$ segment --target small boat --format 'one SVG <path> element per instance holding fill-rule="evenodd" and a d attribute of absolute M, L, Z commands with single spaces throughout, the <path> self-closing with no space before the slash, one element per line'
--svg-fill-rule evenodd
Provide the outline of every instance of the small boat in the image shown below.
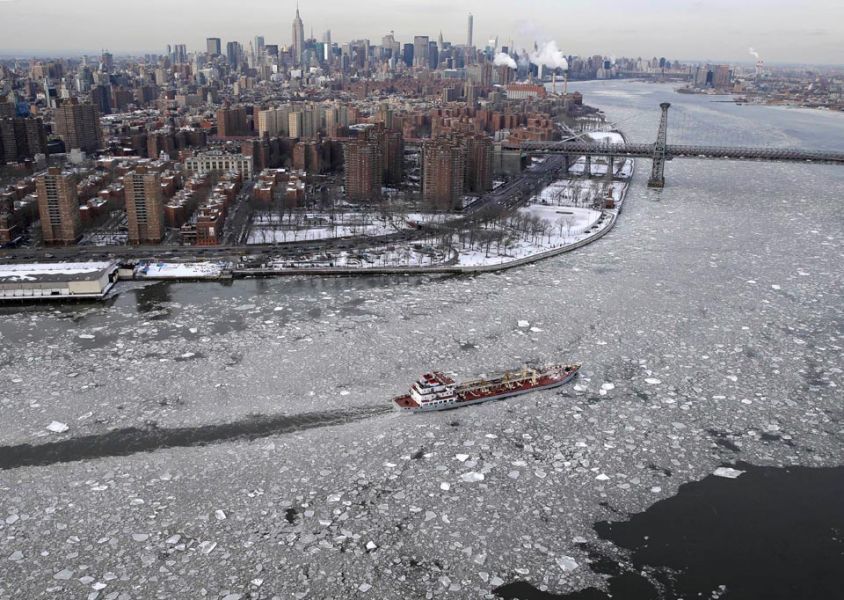
<path fill-rule="evenodd" d="M 495 376 L 458 383 L 448 375 L 437 371 L 424 374 L 411 387 L 409 393 L 393 399 L 394 407 L 403 412 L 423 412 L 447 410 L 520 395 L 535 391 L 556 388 L 572 380 L 577 374 L 581 366 L 578 362 L 573 364 L 557 364 L 540 367 L 528 367 L 515 371 L 509 371 Z"/>

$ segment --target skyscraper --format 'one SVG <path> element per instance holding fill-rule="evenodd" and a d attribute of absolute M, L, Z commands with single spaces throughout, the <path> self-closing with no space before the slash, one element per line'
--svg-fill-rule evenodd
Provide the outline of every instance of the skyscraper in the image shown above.
<path fill-rule="evenodd" d="M 63 103 L 56 111 L 55 116 L 56 131 L 65 143 L 67 152 L 77 147 L 86 152 L 94 152 L 102 146 L 102 131 L 100 127 L 98 109 L 92 104 L 79 104 L 76 98 Z"/>
<path fill-rule="evenodd" d="M 428 67 L 432 70 L 436 70 L 439 65 L 439 53 L 436 42 L 430 41 L 428 51 Z"/>
<path fill-rule="evenodd" d="M 40 175 L 36 180 L 36 186 L 39 216 L 41 224 L 43 241 L 47 244 L 70 245 L 76 243 L 81 236 L 81 226 L 80 213 L 77 194 L 77 180 L 71 173 L 63 173 L 61 168 L 51 167 L 46 174 Z"/>
<path fill-rule="evenodd" d="M 414 36 L 414 45 L 413 62 L 414 66 L 418 67 L 429 68 L 429 40 L 428 36 Z"/>
<path fill-rule="evenodd" d="M 403 60 L 407 67 L 412 67 L 414 63 L 414 54 L 415 48 L 414 44 L 406 43 L 403 48 Z"/>
<path fill-rule="evenodd" d="M 164 237 L 164 213 L 160 173 L 150 170 L 144 165 L 140 165 L 133 171 L 127 174 L 124 178 L 125 198 L 128 221 L 128 231 L 129 243 L 133 244 L 152 243 L 158 244 Z"/>
<path fill-rule="evenodd" d="M 332 41 L 331 30 L 327 30 L 323 35 L 322 39 L 323 43 L 323 54 L 322 58 L 327 64 L 331 65 L 333 61 L 332 46 Z"/>
<path fill-rule="evenodd" d="M 242 51 L 240 42 L 233 41 L 227 43 L 227 59 L 228 63 L 231 67 L 236 69 L 240 63 Z"/>
<path fill-rule="evenodd" d="M 299 13 L 298 2 L 297 4 L 296 15 L 293 22 L 292 29 L 292 39 L 294 63 L 301 66 L 304 47 L 304 27 Z"/>
<path fill-rule="evenodd" d="M 207 53 L 212 56 L 216 56 L 220 55 L 222 51 L 221 40 L 220 38 L 207 38 L 206 42 L 207 46 Z"/>
<path fill-rule="evenodd" d="M 470 13 L 468 16 L 468 22 L 467 43 L 467 47 L 473 47 L 473 15 Z"/>
<path fill-rule="evenodd" d="M 175 64 L 186 64 L 188 56 L 187 47 L 185 44 L 175 44 L 172 57 Z"/>

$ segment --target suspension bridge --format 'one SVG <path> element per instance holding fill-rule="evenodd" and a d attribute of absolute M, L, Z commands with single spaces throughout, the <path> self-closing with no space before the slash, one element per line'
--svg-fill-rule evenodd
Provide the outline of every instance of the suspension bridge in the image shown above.
<path fill-rule="evenodd" d="M 699 159 L 827 164 L 844 165 L 844 151 L 822 151 L 788 148 L 723 146 L 717 145 L 676 145 L 667 143 L 669 102 L 660 104 L 662 113 L 656 142 L 651 144 L 591 142 L 580 140 L 571 140 L 559 142 L 522 142 L 520 147 L 522 151 L 528 154 L 556 154 L 568 157 L 593 156 L 605 156 L 610 161 L 617 157 L 623 158 L 632 157 L 652 159 L 652 170 L 648 183 L 649 187 L 662 188 L 665 184 L 665 163 L 674 159 Z"/>

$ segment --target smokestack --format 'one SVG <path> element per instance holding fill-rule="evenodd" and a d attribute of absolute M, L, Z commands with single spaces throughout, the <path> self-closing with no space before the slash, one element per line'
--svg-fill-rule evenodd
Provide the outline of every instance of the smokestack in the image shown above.
<path fill-rule="evenodd" d="M 568 82 L 568 70 L 566 70 L 564 74 L 564 91 L 563 93 L 566 98 L 568 94 L 567 90 Z"/>
<path fill-rule="evenodd" d="M 552 91 L 553 95 L 557 95 L 557 90 L 556 86 L 557 84 L 556 69 L 553 73 L 552 78 Z"/>

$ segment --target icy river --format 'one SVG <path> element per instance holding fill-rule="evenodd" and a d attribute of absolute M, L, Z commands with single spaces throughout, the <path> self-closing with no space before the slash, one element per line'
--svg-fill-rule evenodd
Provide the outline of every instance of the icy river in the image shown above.
<path fill-rule="evenodd" d="M 622 597 L 834 597 L 842 587 L 842 455 L 842 349 L 844 342 L 842 167 L 691 161 L 668 163 L 666 190 L 646 189 L 649 161 L 640 161 L 619 222 L 608 236 L 584 249 L 514 271 L 481 276 L 246 280 L 220 284 L 125 284 L 108 304 L 0 308 L 0 598 L 484 598 L 601 598 L 607 589 Z M 728 104 L 709 97 L 677 95 L 670 86 L 617 82 L 573 84 L 636 142 L 655 139 L 660 101 L 671 101 L 669 141 L 842 149 L 844 114 Z M 584 366 L 580 379 L 562 389 L 452 412 L 411 417 L 390 412 L 388 403 L 426 369 L 444 369 L 465 377 L 521 365 L 527 361 L 580 361 Z"/>

